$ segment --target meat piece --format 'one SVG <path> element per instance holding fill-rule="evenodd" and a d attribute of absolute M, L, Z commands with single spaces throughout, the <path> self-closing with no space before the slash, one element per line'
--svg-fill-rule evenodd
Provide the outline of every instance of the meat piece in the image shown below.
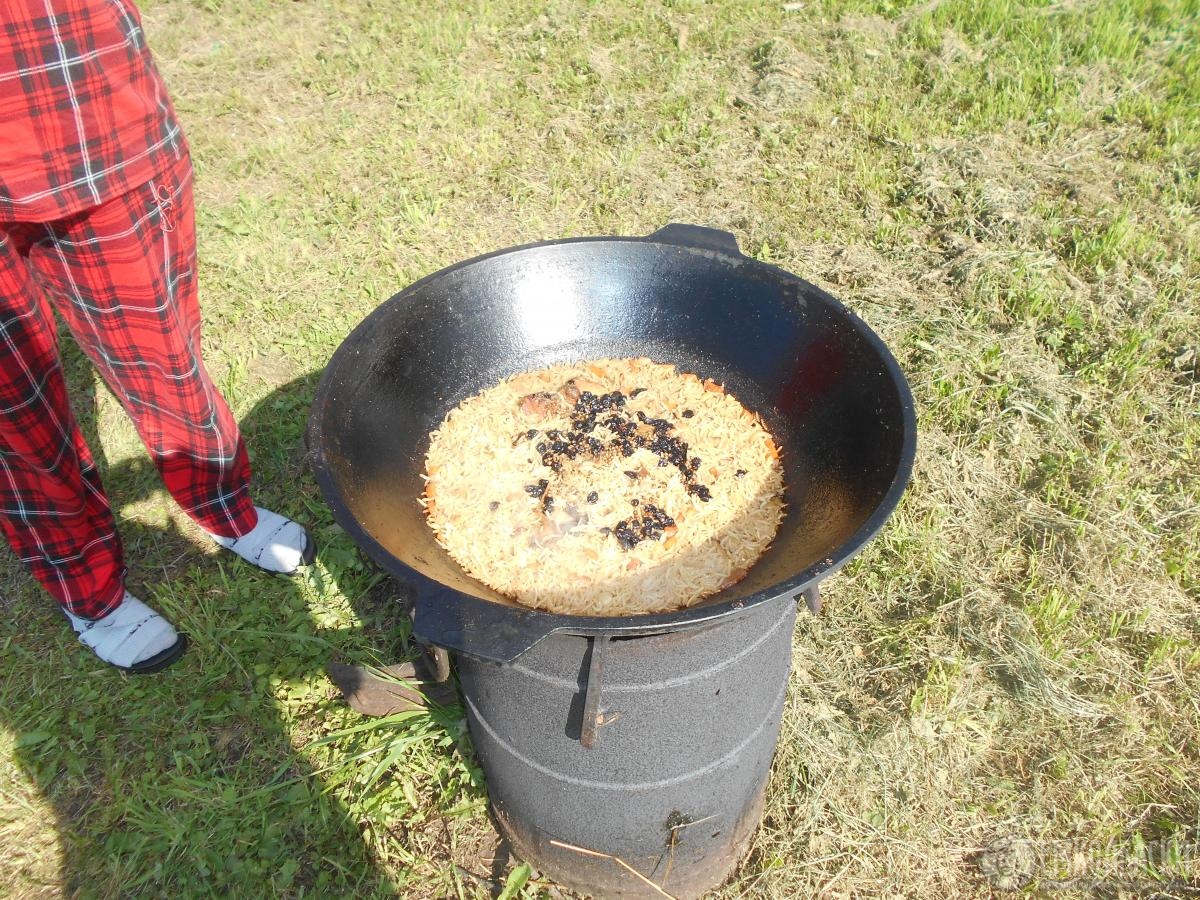
<path fill-rule="evenodd" d="M 598 383 L 585 378 L 570 378 L 560 389 L 560 393 L 569 403 L 574 404 L 580 399 L 582 393 L 587 392 L 597 397 L 604 395 L 604 387 Z"/>
<path fill-rule="evenodd" d="M 522 414 L 536 421 L 541 421 L 545 419 L 554 411 L 557 404 L 555 395 L 542 391 L 526 395 L 519 400 L 519 408 Z"/>

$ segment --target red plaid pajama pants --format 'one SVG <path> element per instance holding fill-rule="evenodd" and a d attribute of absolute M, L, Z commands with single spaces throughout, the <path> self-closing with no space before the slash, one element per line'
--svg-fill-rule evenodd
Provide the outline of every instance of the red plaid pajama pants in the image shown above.
<path fill-rule="evenodd" d="M 247 533 L 257 520 L 249 494 L 249 462 L 236 423 L 201 361 L 190 162 L 185 151 L 160 176 L 123 195 L 69 217 L 48 223 L 0 223 L 0 526 L 14 551 L 56 600 L 77 615 L 96 619 L 111 610 L 123 597 L 125 567 L 114 519 L 94 462 L 70 408 L 60 364 L 53 310 L 57 311 L 132 419 L 170 493 L 185 511 L 208 531 L 229 536 Z"/>

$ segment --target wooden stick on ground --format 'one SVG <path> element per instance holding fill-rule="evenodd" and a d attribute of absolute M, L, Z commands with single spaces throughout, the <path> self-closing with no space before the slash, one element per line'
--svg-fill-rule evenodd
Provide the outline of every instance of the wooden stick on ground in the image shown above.
<path fill-rule="evenodd" d="M 660 895 L 671 900 L 678 900 L 672 895 L 667 893 L 664 889 L 617 856 L 569 844 L 552 838 L 549 842 L 551 845 L 578 852 L 582 854 L 595 857 L 611 859 L 649 886 Z"/>
<path fill-rule="evenodd" d="M 411 662 L 386 667 L 381 670 L 389 678 L 382 678 L 366 667 L 330 662 L 327 667 L 331 679 L 341 691 L 348 704 L 360 714 L 371 716 L 384 716 L 403 711 L 425 708 L 428 700 L 443 706 L 456 702 L 456 692 L 452 683 L 436 681 L 424 674 Z M 401 679 L 404 684 L 392 679 Z"/>

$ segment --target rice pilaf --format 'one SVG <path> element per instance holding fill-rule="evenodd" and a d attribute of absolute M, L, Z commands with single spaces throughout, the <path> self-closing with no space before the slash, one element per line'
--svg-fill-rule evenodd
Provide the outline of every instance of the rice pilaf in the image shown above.
<path fill-rule="evenodd" d="M 717 384 L 645 359 L 602 359 L 515 375 L 457 405 L 432 435 L 425 468 L 426 489 L 421 501 L 440 545 L 472 576 L 524 605 L 567 614 L 619 616 L 687 607 L 741 579 L 773 540 L 783 515 L 783 481 L 778 448 L 760 420 Z"/>

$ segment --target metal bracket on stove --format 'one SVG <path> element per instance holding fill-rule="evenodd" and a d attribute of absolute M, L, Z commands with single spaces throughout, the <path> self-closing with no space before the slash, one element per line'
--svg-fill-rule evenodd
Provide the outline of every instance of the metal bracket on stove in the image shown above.
<path fill-rule="evenodd" d="M 602 712 L 600 706 L 602 690 L 603 655 L 610 638 L 602 635 L 590 638 L 589 662 L 582 715 L 580 735 L 580 743 L 584 748 L 591 749 L 595 744 L 601 724 Z"/>
<path fill-rule="evenodd" d="M 823 607 L 819 584 L 814 584 L 802 591 L 800 596 L 804 601 L 811 615 L 816 616 L 820 614 Z"/>

